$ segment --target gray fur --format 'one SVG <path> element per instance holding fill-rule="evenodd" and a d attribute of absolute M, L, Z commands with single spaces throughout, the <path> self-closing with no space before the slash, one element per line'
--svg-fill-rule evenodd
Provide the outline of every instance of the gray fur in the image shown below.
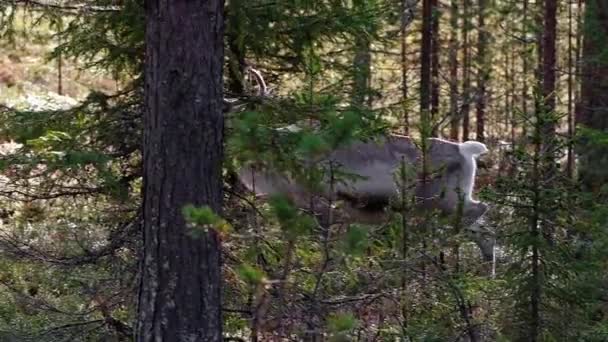
<path fill-rule="evenodd" d="M 415 166 L 418 171 L 422 170 L 422 153 L 409 137 L 401 136 L 391 136 L 376 142 L 358 142 L 338 149 L 314 162 L 338 167 L 341 172 L 361 176 L 336 182 L 330 187 L 328 179 L 319 193 L 312 193 L 286 175 L 262 168 L 249 166 L 238 171 L 241 180 L 249 190 L 255 191 L 257 195 L 286 194 L 301 208 L 309 208 L 312 201 L 315 205 L 314 212 L 326 218 L 329 208 L 327 203 L 344 199 L 344 211 L 350 220 L 368 223 L 381 223 L 386 219 L 385 210 L 391 199 L 395 199 L 399 194 L 395 176 L 403 161 L 410 166 Z M 419 172 L 415 188 L 415 192 L 420 207 L 438 209 L 447 215 L 455 213 L 459 203 L 463 200 L 464 223 L 469 226 L 485 213 L 487 205 L 471 199 L 476 166 L 475 159 L 478 155 L 470 151 L 484 153 L 485 145 L 478 143 L 467 145 L 432 138 L 427 140 L 427 176 L 423 177 Z"/>

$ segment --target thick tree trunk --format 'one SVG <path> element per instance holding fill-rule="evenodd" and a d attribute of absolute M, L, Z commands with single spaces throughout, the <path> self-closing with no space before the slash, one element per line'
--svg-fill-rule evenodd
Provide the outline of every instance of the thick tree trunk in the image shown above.
<path fill-rule="evenodd" d="M 608 8 L 608 4 L 603 0 L 587 0 L 585 4 L 582 62 L 582 83 L 580 107 L 576 119 L 577 123 L 608 134 L 608 57 Z M 608 183 L 608 149 L 607 145 L 591 144 L 584 139 L 578 149 L 580 157 L 580 176 L 587 189 L 600 194 L 602 186 Z"/>
<path fill-rule="evenodd" d="M 144 245 L 138 313 L 137 341 L 222 341 L 220 243 L 217 234 L 211 229 L 192 236 L 182 214 L 184 205 L 208 206 L 218 214 L 221 210 L 222 194 L 223 122 L 222 109 L 223 25 L 223 1 L 158 0 L 146 2 L 146 45 L 144 143 Z"/>

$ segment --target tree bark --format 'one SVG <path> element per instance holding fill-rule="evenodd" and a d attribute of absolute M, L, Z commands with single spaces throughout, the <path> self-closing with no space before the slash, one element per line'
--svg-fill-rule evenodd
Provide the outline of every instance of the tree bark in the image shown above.
<path fill-rule="evenodd" d="M 486 84 L 489 77 L 489 72 L 487 60 L 488 33 L 485 27 L 485 19 L 487 3 L 487 0 L 478 0 L 478 9 L 479 13 L 478 18 L 478 28 L 477 61 L 477 83 L 476 106 L 476 139 L 481 142 L 485 141 L 485 114 L 487 97 L 486 90 Z"/>
<path fill-rule="evenodd" d="M 433 136 L 437 136 L 436 126 L 435 128 L 435 122 L 437 122 L 439 113 L 439 73 L 440 69 L 439 60 L 439 36 L 440 32 L 439 27 L 439 14 L 438 0 L 432 0 L 431 4 L 432 8 L 431 13 L 432 17 L 431 34 L 431 120 L 434 128 L 432 134 Z"/>
<path fill-rule="evenodd" d="M 528 116 L 528 77 L 529 67 L 528 60 L 530 56 L 528 49 L 528 44 L 525 40 L 522 47 L 523 48 L 522 59 L 522 113 L 525 118 L 529 117 Z M 523 0 L 523 10 L 522 31 L 523 35 L 527 33 L 528 23 L 528 16 L 529 0 Z M 525 122 L 522 125 L 522 130 L 521 134 L 525 142 L 527 136 L 527 126 Z M 515 141 L 512 142 L 514 145 Z"/>
<path fill-rule="evenodd" d="M 224 0 L 197 1 L 175 0 L 146 1 L 146 37 L 144 140 L 144 239 L 138 312 L 137 341 L 222 341 L 220 243 L 217 235 L 213 229 L 202 231 L 194 237 L 184 219 L 182 209 L 185 205 L 208 206 L 217 213 L 221 212 L 222 194 L 223 118 L 222 114 L 223 24 Z"/>
<path fill-rule="evenodd" d="M 404 115 L 403 120 L 403 127 L 404 135 L 409 135 L 409 124 L 408 81 L 408 74 L 407 41 L 407 27 L 409 24 L 409 18 L 406 12 L 410 7 L 409 0 L 402 0 L 401 5 L 402 5 L 401 12 L 402 12 L 401 19 L 400 35 L 401 41 L 401 56 L 402 88 L 401 86 Z"/>
<path fill-rule="evenodd" d="M 555 113 L 556 107 L 556 59 L 557 15 L 557 0 L 545 0 L 544 5 L 543 53 L 542 62 L 542 71 L 543 121 L 542 130 L 544 145 L 544 150 L 546 154 L 544 169 L 545 180 L 549 183 L 557 171 L 555 166 L 556 157 L 555 153 L 556 147 L 556 128 L 558 120 Z"/>
<path fill-rule="evenodd" d="M 582 79 L 580 107 L 576 119 L 577 123 L 586 127 L 608 134 L 608 57 L 608 8 L 608 4 L 602 0 L 588 0 L 585 4 L 582 62 Z M 608 147 L 604 144 L 592 144 L 585 138 L 578 147 L 578 153 L 580 157 L 580 177 L 587 190 L 600 194 L 602 186 L 608 183 Z"/>
<path fill-rule="evenodd" d="M 458 107 L 458 40 L 457 34 L 458 24 L 458 4 L 457 0 L 451 0 L 450 7 L 450 29 L 449 52 L 449 70 L 450 84 L 449 107 L 451 121 L 450 122 L 450 139 L 458 142 L 459 136 L 459 125 L 460 121 Z"/>
<path fill-rule="evenodd" d="M 545 0 L 544 13 L 543 47 L 542 69 L 543 77 L 543 95 L 545 110 L 547 112 L 551 112 L 555 110 L 555 105 L 556 97 L 555 93 L 556 77 L 556 49 L 557 5 L 556 0 Z M 556 128 L 548 126 L 548 130 L 553 130 Z"/>
<path fill-rule="evenodd" d="M 423 0 L 422 36 L 421 57 L 421 70 L 420 93 L 420 110 L 421 120 L 423 127 L 431 124 L 430 119 L 430 108 L 431 86 L 431 71 L 432 27 L 433 0 Z"/>
<path fill-rule="evenodd" d="M 568 142 L 567 159 L 566 172 L 569 178 L 573 179 L 574 175 L 574 152 L 573 148 L 574 130 L 574 119 L 573 108 L 574 100 L 573 93 L 574 89 L 573 50 L 574 50 L 573 43 L 573 3 L 567 3 L 568 23 L 568 38 L 567 67 L 568 78 L 567 83 L 567 91 L 568 95 L 567 102 L 567 116 Z"/>
<path fill-rule="evenodd" d="M 462 125 L 462 141 L 466 141 L 469 140 L 470 98 L 471 78 L 470 80 L 471 58 L 469 36 L 471 26 L 470 17 L 470 12 L 471 0 L 464 0 L 463 9 L 463 27 L 462 31 L 463 39 L 463 101 L 461 109 Z"/>
<path fill-rule="evenodd" d="M 354 54 L 353 65 L 354 76 L 353 80 L 352 103 L 355 106 L 361 107 L 366 105 L 371 107 L 370 87 L 371 67 L 371 42 L 369 36 L 369 32 L 360 31 L 355 34 Z M 360 0 L 354 0 L 353 5 L 355 10 L 363 13 L 367 10 L 366 1 Z"/>
<path fill-rule="evenodd" d="M 232 95 L 239 95 L 243 94 L 244 90 L 243 74 L 245 69 L 245 57 L 246 53 L 243 39 L 244 31 L 243 23 L 245 14 L 243 13 L 244 4 L 242 0 L 233 0 L 227 3 L 225 16 L 228 23 L 226 27 L 226 32 L 228 67 L 227 88 Z"/>

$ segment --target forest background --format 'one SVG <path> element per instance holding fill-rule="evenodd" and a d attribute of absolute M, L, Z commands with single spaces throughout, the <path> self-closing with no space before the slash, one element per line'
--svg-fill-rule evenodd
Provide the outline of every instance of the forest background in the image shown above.
<path fill-rule="evenodd" d="M 217 14 L 222 23 L 224 96 L 239 100 L 239 109 L 225 112 L 224 149 L 219 209 L 189 208 L 184 211 L 194 228 L 188 239 L 206 244 L 209 260 L 221 252 L 221 278 L 204 278 L 204 287 L 221 283 L 222 300 L 204 304 L 217 308 L 219 325 L 204 327 L 227 340 L 241 340 L 470 341 L 608 341 L 608 199 L 608 3 L 602 0 L 539 1 L 475 0 L 329 0 L 231 1 Z M 0 341 L 127 341 L 140 336 L 147 323 L 137 297 L 148 290 L 139 262 L 146 249 L 143 212 L 145 130 L 145 70 L 152 70 L 145 51 L 154 22 L 142 0 L 92 1 L 0 0 L 0 134 L 2 141 L 0 168 Z M 233 171 L 246 160 L 262 160 L 298 170 L 303 156 L 388 132 L 407 134 L 417 139 L 431 134 L 455 141 L 478 140 L 492 151 L 480 161 L 475 196 L 492 205 L 486 216 L 473 226 L 463 227 L 431 213 L 419 213 L 407 208 L 391 213 L 391 220 L 380 227 L 356 224 L 324 227 L 282 199 L 260 202 L 242 189 Z M 274 128 L 313 120 L 320 125 L 278 138 Z M 272 92 L 259 96 L 259 86 L 246 71 L 249 65 L 260 71 Z M 205 51 L 185 44 L 194 56 L 205 57 Z M 183 184 L 208 184 L 206 180 L 186 178 Z M 178 306 L 193 300 L 186 295 L 177 300 Z M 318 170 L 311 170 L 308 179 L 319 179 Z M 199 147 L 194 142 L 183 150 L 194 151 Z M 185 32 L 188 24 L 174 27 Z"/>

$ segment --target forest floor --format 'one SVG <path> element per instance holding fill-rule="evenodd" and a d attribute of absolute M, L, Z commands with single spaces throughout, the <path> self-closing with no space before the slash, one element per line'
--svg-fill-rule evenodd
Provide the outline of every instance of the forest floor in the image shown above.
<path fill-rule="evenodd" d="M 17 39 L 13 40 L 4 38 L 0 42 L 0 105 L 5 105 L 22 109 L 58 109 L 72 106 L 87 96 L 93 90 L 109 93 L 116 91 L 117 83 L 109 74 L 89 68 L 85 68 L 81 63 L 72 59 L 50 60 L 50 54 L 59 42 L 48 25 L 44 23 L 33 29 L 24 29 L 30 26 L 29 22 L 32 18 L 19 17 L 14 34 Z"/>

